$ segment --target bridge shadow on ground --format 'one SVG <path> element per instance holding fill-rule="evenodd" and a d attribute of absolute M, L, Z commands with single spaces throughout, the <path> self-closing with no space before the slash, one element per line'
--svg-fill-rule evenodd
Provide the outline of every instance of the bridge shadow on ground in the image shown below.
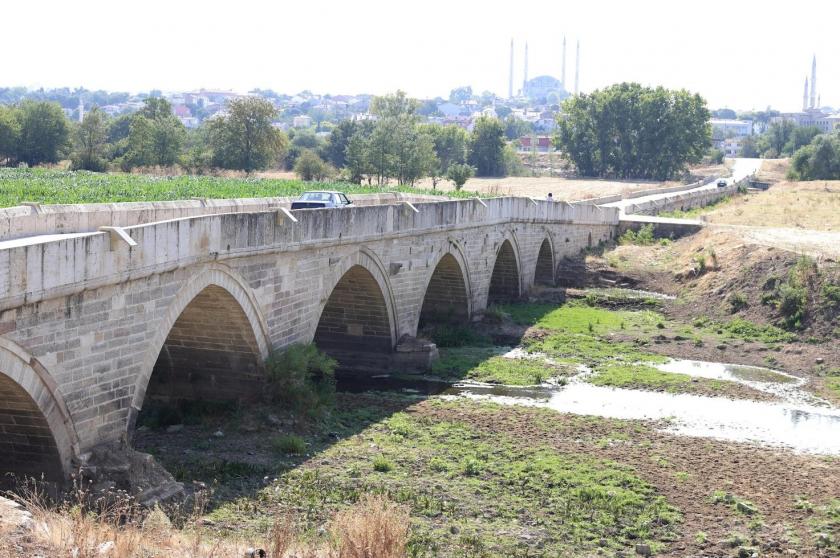
<path fill-rule="evenodd" d="M 279 406 L 262 403 L 251 405 L 212 405 L 193 403 L 177 408 L 158 407 L 154 412 L 144 412 L 138 420 L 133 442 L 136 449 L 154 455 L 185 487 L 188 494 L 208 489 L 213 492 L 208 511 L 245 502 L 260 502 L 260 493 L 273 482 L 287 475 L 316 468 L 333 446 L 362 433 L 373 426 L 471 377 L 475 372 L 501 359 L 501 355 L 520 344 L 529 327 L 564 301 L 564 289 L 545 289 L 539 297 L 540 303 L 508 303 L 490 307 L 482 322 L 461 325 L 440 323 L 421 328 L 421 334 L 440 343 L 441 358 L 427 374 L 411 375 L 385 371 L 379 374 L 362 375 L 338 370 L 334 406 L 319 414 L 294 413 Z"/>

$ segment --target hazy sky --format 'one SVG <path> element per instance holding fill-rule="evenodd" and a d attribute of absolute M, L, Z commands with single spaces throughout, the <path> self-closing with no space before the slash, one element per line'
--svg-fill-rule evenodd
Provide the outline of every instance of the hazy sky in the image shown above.
<path fill-rule="evenodd" d="M 712 107 L 800 109 L 804 76 L 809 75 L 812 53 L 818 56 L 818 85 L 823 105 L 840 106 L 840 2 L 780 3 L 766 1 L 602 0 L 506 2 L 448 0 L 394 1 L 354 0 L 235 1 L 150 0 L 3 0 L 0 9 L 0 86 L 79 86 L 136 92 L 150 89 L 179 90 L 203 87 L 244 91 L 257 87 L 292 93 L 305 89 L 321 93 L 385 93 L 400 89 L 419 97 L 445 96 L 459 84 L 506 95 L 510 38 L 516 39 L 515 84 L 521 87 L 523 44 L 529 41 L 529 75 L 560 75 L 562 35 L 568 38 L 567 84 L 573 84 L 575 40 L 581 41 L 580 87 L 583 92 L 624 80 L 687 89 L 704 94 Z"/>

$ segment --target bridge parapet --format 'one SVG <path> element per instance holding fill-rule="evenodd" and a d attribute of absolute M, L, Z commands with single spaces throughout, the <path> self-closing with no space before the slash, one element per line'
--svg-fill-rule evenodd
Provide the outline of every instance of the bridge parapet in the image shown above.
<path fill-rule="evenodd" d="M 122 229 L 137 245 L 118 241 L 120 230 L 28 242 L 23 238 L 0 250 L 0 310 L 154 274 L 205 261 L 219 260 L 261 253 L 281 252 L 343 244 L 510 223 L 531 223 L 593 225 L 618 225 L 618 210 L 585 204 L 538 201 L 527 198 L 502 197 L 480 201 L 475 199 L 418 203 L 362 206 L 336 209 L 294 211 L 295 222 L 284 211 L 229 213 L 196 216 L 127 227 Z"/>

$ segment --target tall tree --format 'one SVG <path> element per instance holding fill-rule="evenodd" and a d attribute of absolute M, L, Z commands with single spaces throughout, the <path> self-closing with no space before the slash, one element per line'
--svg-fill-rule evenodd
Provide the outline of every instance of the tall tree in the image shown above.
<path fill-rule="evenodd" d="M 273 126 L 272 121 L 277 117 L 277 110 L 268 100 L 255 97 L 247 97 L 228 101 L 228 115 L 213 119 L 210 124 L 210 140 L 213 152 L 213 161 L 218 167 L 244 170 L 250 172 L 278 164 L 289 146 L 288 138 L 282 132 Z"/>
<path fill-rule="evenodd" d="M 469 162 L 476 170 L 476 176 L 504 176 L 506 172 L 504 159 L 505 137 L 505 130 L 499 119 L 484 116 L 476 119 L 470 141 L 470 149 Z"/>
<path fill-rule="evenodd" d="M 172 114 L 171 105 L 164 99 L 152 97 L 144 100 L 144 108 L 133 115 L 129 129 L 126 154 L 123 159 L 123 168 L 129 168 L 139 166 L 170 166 L 176 164 L 180 159 L 183 145 L 186 138 L 186 130 L 180 120 Z"/>
<path fill-rule="evenodd" d="M 622 83 L 588 94 L 577 95 L 564 102 L 564 112 L 558 119 L 558 129 L 555 142 L 579 173 L 586 176 L 650 178 L 660 180 L 672 178 L 685 170 L 689 164 L 699 162 L 707 151 L 710 144 L 709 112 L 702 97 L 687 92 L 645 87 L 634 83 Z"/>
<path fill-rule="evenodd" d="M 798 150 L 792 157 L 791 172 L 792 177 L 802 180 L 840 180 L 840 135 L 836 134 L 830 135 L 817 135 L 810 144 Z"/>
<path fill-rule="evenodd" d="M 17 154 L 17 159 L 31 166 L 43 163 L 56 163 L 63 156 L 68 145 L 69 135 L 69 124 L 61 108 L 57 103 L 47 102 L 23 101 L 17 113 L 19 118 L 20 132 Z"/>
<path fill-rule="evenodd" d="M 12 107 L 0 106 L 0 165 L 13 163 L 15 160 L 20 139 L 20 123 L 17 114 L 17 109 Z"/>
<path fill-rule="evenodd" d="M 326 160 L 338 169 L 346 166 L 347 159 L 346 154 L 348 145 L 352 136 L 356 133 L 359 127 L 358 123 L 351 120 L 343 120 L 331 131 L 325 151 Z"/>
<path fill-rule="evenodd" d="M 428 170 L 435 188 L 439 177 L 446 177 L 451 165 L 465 163 L 468 151 L 469 135 L 464 129 L 454 125 L 425 124 L 421 126 L 421 131 L 427 134 L 432 138 L 437 163 Z"/>
<path fill-rule="evenodd" d="M 87 170 L 99 172 L 105 170 L 106 165 L 108 128 L 107 117 L 98 107 L 94 107 L 85 114 L 82 121 L 75 131 L 74 138 L 74 150 L 72 156 L 72 165 L 74 170 Z"/>

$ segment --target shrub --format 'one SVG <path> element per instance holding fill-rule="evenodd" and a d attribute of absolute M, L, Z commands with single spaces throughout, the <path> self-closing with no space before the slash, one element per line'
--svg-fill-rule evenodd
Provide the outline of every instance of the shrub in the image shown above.
<path fill-rule="evenodd" d="M 474 168 L 467 164 L 451 164 L 447 172 L 447 178 L 453 182 L 456 190 L 460 190 L 468 179 L 474 175 Z"/>
<path fill-rule="evenodd" d="M 438 347 L 482 346 L 489 344 L 488 339 L 484 336 L 477 333 L 467 326 L 452 324 L 436 326 L 431 332 L 431 338 Z"/>
<path fill-rule="evenodd" d="M 274 401 L 288 406 L 295 411 L 316 414 L 334 401 L 335 387 L 334 372 L 337 362 L 319 350 L 312 344 L 305 345 L 299 344 L 290 347 L 281 353 L 273 354 L 266 363 L 269 381 L 269 392 Z"/>
<path fill-rule="evenodd" d="M 389 460 L 385 457 L 381 455 L 377 455 L 373 460 L 373 467 L 374 471 L 385 473 L 392 471 L 394 468 L 394 464 Z"/>
<path fill-rule="evenodd" d="M 821 290 L 822 295 L 826 302 L 829 307 L 834 308 L 840 306 L 840 285 L 828 283 L 824 284 Z"/>
<path fill-rule="evenodd" d="M 803 321 L 806 311 L 807 293 L 805 289 L 801 287 L 797 287 L 790 284 L 783 284 L 778 290 L 776 306 L 783 318 L 786 327 L 790 329 L 800 329 L 803 325 Z"/>
<path fill-rule="evenodd" d="M 365 495 L 360 499 L 358 504 L 345 510 L 338 512 L 332 522 L 331 532 L 336 541 L 338 556 L 342 558 L 405 558 L 409 532 L 409 512 L 407 507 L 392 502 L 382 496 L 374 495 Z"/>
<path fill-rule="evenodd" d="M 619 237 L 619 244 L 632 244 L 646 246 L 651 245 L 655 243 L 653 224 L 648 224 L 641 227 L 638 231 L 628 230 Z"/>
<path fill-rule="evenodd" d="M 748 307 L 748 303 L 746 298 L 743 294 L 735 292 L 737 293 L 731 293 L 728 298 L 728 302 L 730 306 L 730 313 L 736 313 Z"/>
<path fill-rule="evenodd" d="M 299 436 L 291 434 L 289 435 L 283 435 L 273 438 L 271 442 L 272 447 L 276 452 L 288 455 L 301 455 L 305 453 L 306 449 L 306 442 Z"/>
<path fill-rule="evenodd" d="M 469 476 L 478 476 L 481 472 L 483 468 L 483 464 L 481 460 L 474 456 L 468 456 L 462 461 L 461 466 L 464 475 Z"/>
<path fill-rule="evenodd" d="M 333 169 L 314 152 L 306 148 L 295 161 L 294 168 L 295 173 L 304 181 L 323 181 L 329 178 L 333 173 Z"/>

